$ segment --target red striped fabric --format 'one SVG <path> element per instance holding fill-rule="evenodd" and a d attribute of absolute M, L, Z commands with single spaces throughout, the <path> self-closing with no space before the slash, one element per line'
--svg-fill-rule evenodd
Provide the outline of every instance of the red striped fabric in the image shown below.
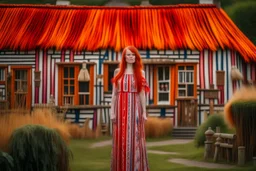
<path fill-rule="evenodd" d="M 140 97 L 137 91 L 134 80 L 134 76 L 131 74 L 125 74 L 119 82 L 117 97 L 115 102 L 115 106 L 116 122 L 113 126 L 113 141 L 111 161 L 111 171 L 128 171 L 132 170 L 143 171 L 149 171 L 146 150 L 145 140 L 144 123 L 142 115 L 141 103 L 140 102 Z"/>

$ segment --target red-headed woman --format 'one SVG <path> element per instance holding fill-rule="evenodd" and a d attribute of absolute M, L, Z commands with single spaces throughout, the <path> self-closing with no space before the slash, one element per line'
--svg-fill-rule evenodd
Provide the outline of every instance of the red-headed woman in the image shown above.
<path fill-rule="evenodd" d="M 121 62 L 119 68 L 115 70 L 114 74 L 113 83 L 113 88 L 111 104 L 111 112 L 110 117 L 113 123 L 113 142 L 112 151 L 111 170 L 114 171 L 129 171 L 127 170 L 149 171 L 148 164 L 145 142 L 144 123 L 147 119 L 146 111 L 145 92 L 149 92 L 149 88 L 147 85 L 145 78 L 145 74 L 143 70 L 142 60 L 138 51 L 134 46 L 128 46 L 123 50 Z"/>

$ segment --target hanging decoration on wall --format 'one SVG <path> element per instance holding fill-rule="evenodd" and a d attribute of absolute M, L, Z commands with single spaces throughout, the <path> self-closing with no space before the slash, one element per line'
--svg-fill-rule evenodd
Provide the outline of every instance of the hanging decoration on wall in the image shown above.
<path fill-rule="evenodd" d="M 83 62 L 82 65 L 82 67 L 79 73 L 78 77 L 78 81 L 84 82 L 89 81 L 90 81 L 90 76 L 88 71 L 86 67 L 86 62 Z"/>
<path fill-rule="evenodd" d="M 236 80 L 243 80 L 243 76 L 241 72 L 240 72 L 236 66 L 232 66 L 231 69 L 231 78 L 233 81 Z"/>
<path fill-rule="evenodd" d="M 40 76 L 41 78 L 41 71 L 34 71 L 34 77 L 35 87 L 40 87 L 41 80 Z"/>

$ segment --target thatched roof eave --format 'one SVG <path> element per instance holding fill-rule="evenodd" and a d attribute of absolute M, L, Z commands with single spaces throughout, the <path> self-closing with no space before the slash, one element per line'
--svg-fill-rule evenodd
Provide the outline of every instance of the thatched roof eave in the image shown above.
<path fill-rule="evenodd" d="M 77 51 L 86 50 L 95 51 L 101 49 L 113 49 L 118 52 L 128 45 L 133 45 L 140 49 L 159 49 L 157 50 L 169 49 L 173 50 L 180 49 L 202 50 L 207 49 L 214 51 L 220 48 L 224 49 L 228 48 L 239 52 L 245 61 L 256 61 L 256 47 L 237 27 L 222 9 L 218 8 L 214 5 L 179 5 L 157 6 L 139 6 L 119 7 L 97 6 L 74 6 L 38 5 L 2 5 L 0 7 L 0 49 L 22 50 L 45 49 L 72 49 Z"/>

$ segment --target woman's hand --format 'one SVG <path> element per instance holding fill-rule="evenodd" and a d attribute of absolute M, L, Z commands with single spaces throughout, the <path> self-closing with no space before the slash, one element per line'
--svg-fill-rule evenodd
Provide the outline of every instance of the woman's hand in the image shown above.
<path fill-rule="evenodd" d="M 146 112 L 143 112 L 143 121 L 147 121 L 147 116 Z"/>
<path fill-rule="evenodd" d="M 116 116 L 112 114 L 110 118 L 113 124 L 114 123 L 115 125 L 116 121 Z"/>

